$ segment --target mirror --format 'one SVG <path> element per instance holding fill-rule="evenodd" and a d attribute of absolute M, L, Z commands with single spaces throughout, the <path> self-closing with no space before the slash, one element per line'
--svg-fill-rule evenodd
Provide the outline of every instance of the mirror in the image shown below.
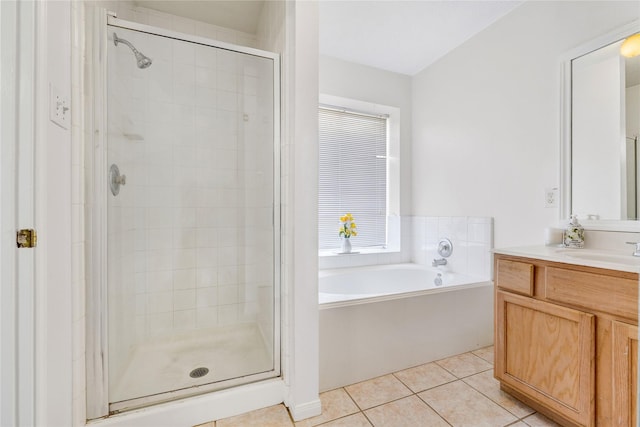
<path fill-rule="evenodd" d="M 572 52 L 564 63 L 565 73 L 565 90 L 563 166 L 563 204 L 562 215 L 565 219 L 572 213 L 577 214 L 580 220 L 592 225 L 600 222 L 617 223 L 640 219 L 640 55 L 628 58 L 620 54 L 620 47 L 626 38 L 640 31 L 640 23 L 636 22 L 588 44 Z"/>

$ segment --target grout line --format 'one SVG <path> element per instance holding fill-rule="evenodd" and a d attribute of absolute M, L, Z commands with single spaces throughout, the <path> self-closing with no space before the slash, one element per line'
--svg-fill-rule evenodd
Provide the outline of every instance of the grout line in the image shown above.
<path fill-rule="evenodd" d="M 349 398 L 355 405 L 359 411 L 323 422 L 313 427 L 318 427 L 361 413 L 370 424 L 374 427 L 374 424 L 368 416 L 365 411 L 383 406 L 410 397 L 415 396 L 448 425 L 453 426 L 450 422 L 427 402 L 418 395 L 429 390 L 459 381 L 463 383 L 516 418 L 516 420 L 504 426 L 507 427 L 512 426 L 520 422 L 526 424 L 525 419 L 537 413 L 536 411 L 521 417 L 513 413 L 506 408 L 465 381 L 463 380 L 468 378 L 494 369 L 494 363 L 477 355 L 471 351 L 459 354 L 470 354 L 490 364 L 490 368 L 478 371 L 471 374 L 459 377 L 452 372 L 441 365 L 438 362 L 449 358 L 441 359 L 387 374 L 375 377 L 342 387 L 326 391 L 324 393 L 340 389 L 344 390 Z M 391 375 L 412 393 L 404 396 L 364 409 L 357 403 L 346 387 L 389 375 Z M 455 379 L 418 391 L 414 391 L 396 375 L 397 373 L 421 366 L 425 365 L 433 363 L 452 375 Z M 460 355 L 449 356 L 454 357 Z"/>
<path fill-rule="evenodd" d="M 418 395 L 416 394 L 417 397 L 423 402 L 438 416 L 447 424 L 450 426 L 453 426 L 443 415 L 434 408 L 431 405 Z"/>

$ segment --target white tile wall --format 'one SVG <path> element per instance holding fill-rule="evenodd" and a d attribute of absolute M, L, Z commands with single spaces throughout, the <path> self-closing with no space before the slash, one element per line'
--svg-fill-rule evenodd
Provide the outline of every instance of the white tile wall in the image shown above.
<path fill-rule="evenodd" d="M 437 244 L 441 238 L 450 238 L 454 247 L 454 252 L 448 259 L 448 265 L 439 268 L 489 279 L 491 275 L 492 262 L 491 253 L 493 246 L 493 219 L 489 217 L 408 217 L 394 218 L 401 222 L 401 240 L 397 241 L 398 234 L 390 236 L 390 247 L 399 248 L 396 252 L 383 253 L 343 255 L 327 254 L 319 257 L 319 263 L 320 269 L 327 269 L 412 262 L 419 264 L 430 266 L 434 258 L 441 258 L 437 253 Z"/>
<path fill-rule="evenodd" d="M 256 315 L 248 316 L 241 295 L 254 293 L 257 286 L 271 286 L 272 235 L 271 230 L 272 180 L 262 178 L 272 176 L 270 130 L 261 129 L 272 117 L 270 83 L 270 61 L 177 41 L 169 41 L 118 28 L 118 37 L 125 38 L 155 60 L 147 70 L 138 70 L 130 51 L 108 44 L 112 58 L 110 74 L 116 76 L 114 95 L 110 100 L 110 157 L 129 178 L 118 197 L 111 197 L 110 230 L 114 230 L 111 240 L 111 300 L 121 308 L 121 297 L 136 294 L 136 304 L 128 305 L 133 311 L 116 318 L 112 330 L 129 347 L 139 340 L 192 325 L 201 328 L 241 321 L 256 321 Z M 133 337 L 127 319 L 135 319 L 138 336 Z M 247 266 L 254 271 L 253 282 L 245 282 Z M 131 84 L 144 86 L 133 92 Z"/>
<path fill-rule="evenodd" d="M 489 217 L 423 217 L 417 216 L 413 218 L 412 262 L 419 264 L 430 266 L 433 260 L 440 257 L 437 252 L 437 245 L 441 238 L 448 238 L 452 242 L 454 250 L 452 254 L 447 260 L 447 266 L 440 268 L 487 279 L 491 278 L 492 261 L 491 252 L 493 245 L 493 219 Z"/>

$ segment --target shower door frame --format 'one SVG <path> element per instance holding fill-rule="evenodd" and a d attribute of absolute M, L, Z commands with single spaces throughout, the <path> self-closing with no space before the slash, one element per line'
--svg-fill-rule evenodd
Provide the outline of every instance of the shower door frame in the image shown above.
<path fill-rule="evenodd" d="M 88 208 L 90 251 L 87 255 L 88 262 L 87 305 L 86 363 L 87 409 L 86 416 L 88 420 L 105 417 L 124 411 L 189 397 L 274 378 L 281 377 L 281 298 L 281 185 L 280 146 L 281 142 L 280 83 L 280 55 L 271 52 L 245 47 L 120 19 L 114 13 L 98 8 L 92 18 L 92 34 L 94 38 L 91 58 L 93 66 L 93 94 L 91 136 L 88 148 L 93 170 L 90 174 L 93 182 L 87 182 L 93 196 L 87 196 Z M 108 193 L 107 148 L 108 144 L 107 123 L 107 40 L 108 27 L 122 28 L 168 38 L 273 60 L 273 207 L 272 214 L 274 255 L 273 260 L 273 370 L 201 385 L 113 403 L 109 402 L 108 348 L 107 265 L 107 201 Z"/>

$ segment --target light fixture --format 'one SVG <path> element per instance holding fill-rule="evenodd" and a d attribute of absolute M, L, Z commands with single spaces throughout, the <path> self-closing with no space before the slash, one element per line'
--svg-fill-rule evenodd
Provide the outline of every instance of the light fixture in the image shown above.
<path fill-rule="evenodd" d="M 629 58 L 634 57 L 640 55 L 640 32 L 626 38 L 620 47 L 620 53 L 621 55 Z"/>

